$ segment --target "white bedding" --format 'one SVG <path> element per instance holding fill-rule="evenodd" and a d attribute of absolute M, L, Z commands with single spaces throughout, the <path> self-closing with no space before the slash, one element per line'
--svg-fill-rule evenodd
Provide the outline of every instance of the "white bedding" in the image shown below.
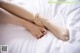
<path fill-rule="evenodd" d="M 63 5 L 59 4 L 61 5 L 54 4 L 50 4 L 49 5 L 48 0 L 14 0 L 13 2 L 17 4 L 19 3 L 22 4 L 21 6 L 33 13 L 36 14 L 34 13 L 39 13 L 40 15 L 45 17 L 53 22 L 57 23 L 57 24 L 68 28 L 70 33 L 70 40 L 66 42 L 64 42 L 60 40 L 55 37 L 54 36 L 51 32 L 48 31 L 48 32 L 45 36 L 38 40 L 33 37 L 24 27 L 19 26 L 10 24 L 6 25 L 2 25 L 4 24 L 0 25 L 1 30 L 2 29 L 5 29 L 2 32 L 4 33 L 0 33 L 0 45 L 8 45 L 8 53 L 80 53 L 80 4 L 61 4 Z M 71 1 L 76 1 L 80 2 L 79 0 L 73 0 Z"/>

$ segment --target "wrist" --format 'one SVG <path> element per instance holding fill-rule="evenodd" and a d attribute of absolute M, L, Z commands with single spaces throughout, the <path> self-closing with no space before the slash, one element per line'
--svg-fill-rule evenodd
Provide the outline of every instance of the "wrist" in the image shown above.
<path fill-rule="evenodd" d="M 36 14 L 34 17 L 33 21 L 36 25 L 41 26 L 43 26 L 43 24 L 39 19 L 39 14 Z"/>

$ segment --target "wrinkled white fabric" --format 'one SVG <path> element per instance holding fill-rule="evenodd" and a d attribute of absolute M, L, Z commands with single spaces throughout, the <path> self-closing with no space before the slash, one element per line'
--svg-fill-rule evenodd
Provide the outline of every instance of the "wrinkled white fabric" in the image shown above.
<path fill-rule="evenodd" d="M 70 36 L 70 40 L 66 42 L 64 42 L 56 38 L 52 33 L 48 31 L 48 32 L 45 36 L 38 40 L 37 40 L 34 38 L 32 36 L 27 30 L 26 32 L 26 29 L 22 27 L 14 25 L 5 25 L 3 33 L 0 36 L 0 44 L 7 44 L 9 47 L 9 53 L 80 53 L 80 4 L 50 4 L 49 5 L 48 0 L 13 0 L 13 2 L 17 4 L 21 4 L 21 7 L 25 8 L 24 9 L 29 11 L 35 14 L 38 13 L 42 16 L 43 16 L 47 19 L 51 20 L 52 22 L 57 24 L 68 28 L 69 30 Z M 65 0 L 68 1 L 76 1 L 80 2 L 79 0 Z M 56 1 L 58 0 L 54 0 Z"/>

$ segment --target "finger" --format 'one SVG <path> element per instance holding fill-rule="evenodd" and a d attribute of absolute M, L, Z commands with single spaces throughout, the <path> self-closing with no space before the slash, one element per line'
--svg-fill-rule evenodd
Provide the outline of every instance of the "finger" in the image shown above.
<path fill-rule="evenodd" d="M 47 34 L 47 30 L 45 29 L 44 28 L 42 32 L 44 35 Z"/>
<path fill-rule="evenodd" d="M 37 35 L 32 35 L 36 38 L 37 38 Z"/>
<path fill-rule="evenodd" d="M 31 34 L 36 38 L 37 38 L 37 34 L 33 33 Z"/>
<path fill-rule="evenodd" d="M 38 38 L 41 38 L 45 35 L 43 35 Z"/>
<path fill-rule="evenodd" d="M 65 36 L 67 37 L 65 37 L 66 41 L 69 40 L 69 34 L 68 32 Z"/>
<path fill-rule="evenodd" d="M 43 35 L 47 34 L 47 30 L 43 27 L 40 27 L 40 29 L 43 34 Z"/>
<path fill-rule="evenodd" d="M 44 34 L 40 31 L 37 35 L 37 37 L 38 39 L 42 37 Z"/>
<path fill-rule="evenodd" d="M 66 41 L 69 40 L 69 31 L 67 29 L 65 36 Z"/>

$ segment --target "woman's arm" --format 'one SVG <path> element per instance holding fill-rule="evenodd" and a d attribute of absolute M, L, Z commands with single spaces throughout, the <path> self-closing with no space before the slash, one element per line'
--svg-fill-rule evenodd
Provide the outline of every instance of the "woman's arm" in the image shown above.
<path fill-rule="evenodd" d="M 43 36 L 45 34 L 43 32 L 47 31 L 42 27 L 36 25 L 28 21 L 26 21 L 14 15 L 13 15 L 10 13 L 1 8 L 0 9 L 0 23 L 10 24 L 14 24 L 19 25 L 24 27 L 32 33 L 34 37 L 35 36 L 37 38 L 39 38 Z"/>
<path fill-rule="evenodd" d="M 19 6 L 11 2 L 7 1 L 2 1 L 0 5 L 0 7 L 1 7 L 6 10 L 22 18 L 26 19 L 30 21 L 33 21 L 33 18 L 31 17 L 34 17 L 33 14 L 32 14 L 29 12 L 25 10 Z"/>
<path fill-rule="evenodd" d="M 40 21 L 36 19 L 34 15 L 28 11 L 22 8 L 18 5 L 15 4 L 8 1 L 9 2 L 5 1 L 1 1 L 0 3 L 0 7 L 1 7 L 11 13 L 17 16 L 19 16 L 19 17 L 24 19 L 27 20 L 34 22 L 38 25 L 43 26 L 41 22 Z"/>
<path fill-rule="evenodd" d="M 69 39 L 69 32 L 67 28 L 60 26 L 56 25 L 56 24 L 51 22 L 51 21 L 41 17 L 42 16 L 36 15 L 38 18 L 48 30 L 49 30 L 59 39 L 63 40 L 64 41 L 68 41 Z"/>
<path fill-rule="evenodd" d="M 65 30 L 67 29 L 54 24 L 51 24 L 51 22 L 45 21 L 43 20 L 46 20 L 39 16 L 37 19 L 37 15 L 35 20 L 38 20 L 42 22 L 40 23 L 44 23 L 41 25 L 44 25 L 47 29 L 48 27 L 48 31 L 49 30 L 58 38 L 65 41 L 69 40 L 69 37 L 68 30 Z M 1 7 L 14 14 L 23 18 L 27 20 L 29 20 L 33 22 L 34 22 L 34 16 L 30 13 L 27 11 L 26 11 L 18 6 L 13 4 L 9 2 L 2 2 L 1 5 Z M 37 22 L 36 22 L 36 23 L 40 24 Z M 39 18 L 41 19 L 38 19 Z"/>

